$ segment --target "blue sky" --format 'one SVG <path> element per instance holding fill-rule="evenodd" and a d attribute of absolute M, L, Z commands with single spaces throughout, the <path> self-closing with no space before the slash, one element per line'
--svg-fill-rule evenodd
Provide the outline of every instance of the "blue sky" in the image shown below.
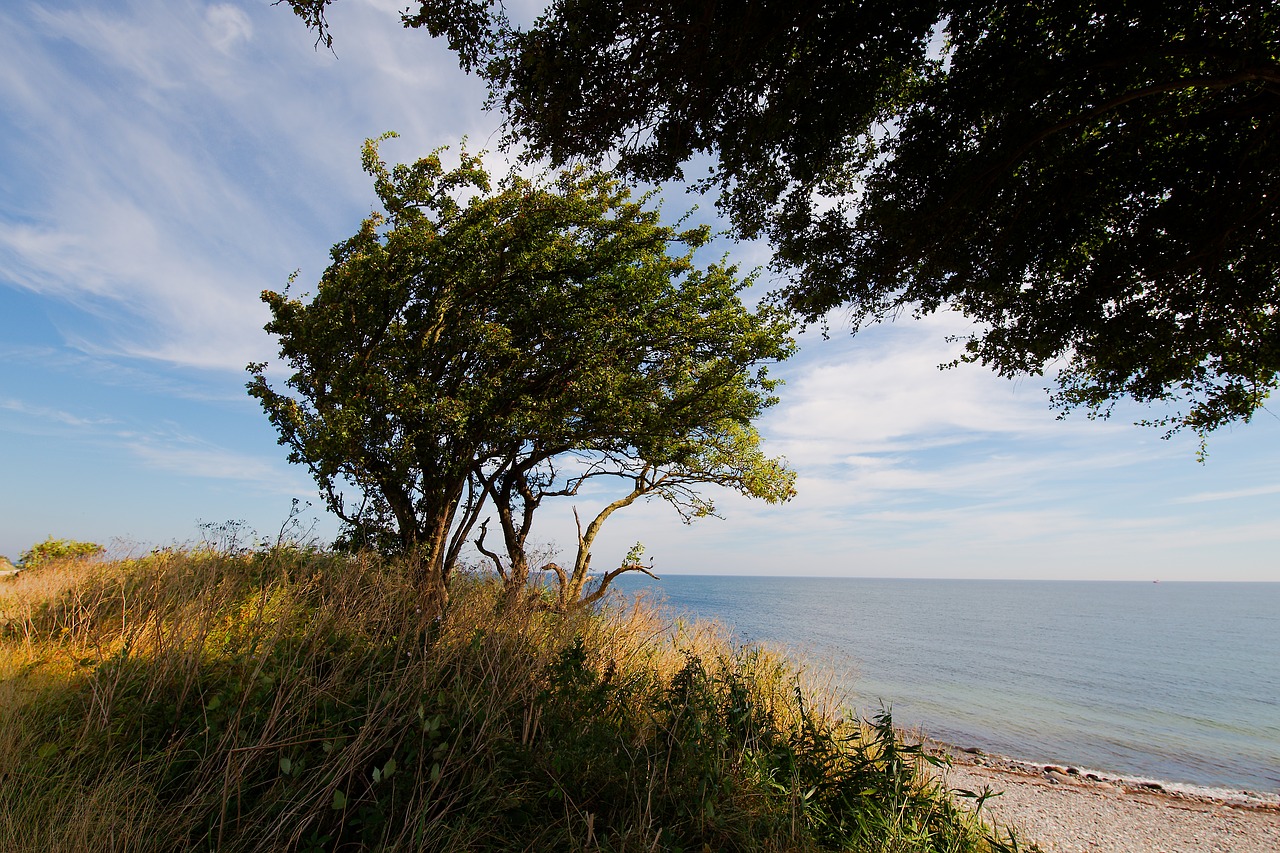
<path fill-rule="evenodd" d="M 0 553 L 13 557 L 50 533 L 139 549 L 199 539 L 199 524 L 238 520 L 267 535 L 281 526 L 293 498 L 316 499 L 304 471 L 288 465 L 268 422 L 244 391 L 246 363 L 275 357 L 258 292 L 282 287 L 296 268 L 303 284 L 317 280 L 332 244 L 352 233 L 375 199 L 358 161 L 361 140 L 391 129 L 402 135 L 382 148 L 388 159 L 409 160 L 468 135 L 473 148 L 496 145 L 497 116 L 483 111 L 484 88 L 461 73 L 443 45 L 397 26 L 402 0 L 344 0 L 332 9 L 336 54 L 314 50 L 313 39 L 287 9 L 262 0 L 214 3 L 162 0 L 67 3 L 10 1 L 0 11 L 0 511 Z M 1056 418 L 1038 378 L 1007 382 L 978 367 L 938 371 L 955 353 L 945 337 L 965 329 L 962 318 L 945 315 L 876 328 L 859 336 L 806 336 L 799 356 L 776 371 L 789 383 L 761 426 L 771 451 L 787 456 L 799 473 L 798 498 L 777 509 L 728 497 L 719 501 L 726 518 L 683 527 L 662 503 L 631 508 L 611 519 L 595 556 L 600 567 L 642 539 L 660 572 L 844 574 L 873 576 L 1280 580 L 1280 420 L 1271 411 L 1211 438 L 1207 465 L 1197 464 L 1193 436 L 1161 441 L 1159 433 L 1130 424 L 1145 412 L 1126 408 L 1108 422 Z M 569 506 L 548 509 L 537 537 L 552 546 L 573 541 Z M 764 247 L 721 245 L 747 268 L 768 260 Z M 317 509 L 316 532 L 328 537 L 337 526 Z M 578 499 L 584 513 L 608 496 L 599 492 Z"/>

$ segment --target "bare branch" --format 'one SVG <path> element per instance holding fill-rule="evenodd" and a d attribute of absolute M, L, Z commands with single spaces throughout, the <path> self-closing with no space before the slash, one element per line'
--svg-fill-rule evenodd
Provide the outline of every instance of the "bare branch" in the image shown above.
<path fill-rule="evenodd" d="M 637 563 L 619 566 L 601 577 L 598 587 L 589 594 L 583 597 L 573 604 L 574 607 L 587 607 L 599 600 L 605 595 L 610 584 L 619 576 L 628 572 L 639 572 L 657 580 L 662 580 L 648 568 L 641 564 Z"/>
<path fill-rule="evenodd" d="M 479 551 L 493 562 L 496 568 L 498 573 L 505 583 L 507 579 L 507 572 L 498 554 L 487 549 L 484 545 L 484 540 L 487 533 L 488 518 L 480 525 L 480 534 L 474 543 Z"/>
<path fill-rule="evenodd" d="M 474 525 L 484 504 L 485 494 L 482 489 L 477 493 L 475 478 L 468 478 L 467 485 L 467 498 L 464 505 L 462 522 L 454 533 L 448 551 L 446 562 L 446 567 L 451 567 L 455 565 L 461 552 L 462 547 Z"/>
<path fill-rule="evenodd" d="M 550 562 L 542 567 L 543 572 L 550 570 L 556 574 L 558 581 L 558 601 L 560 609 L 564 609 L 566 605 L 566 601 L 569 587 L 569 578 L 565 570 L 558 563 Z"/>

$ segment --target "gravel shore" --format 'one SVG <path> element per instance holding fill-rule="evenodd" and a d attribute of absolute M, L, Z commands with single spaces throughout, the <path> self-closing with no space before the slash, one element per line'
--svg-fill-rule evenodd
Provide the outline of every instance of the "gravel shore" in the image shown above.
<path fill-rule="evenodd" d="M 1107 777 L 1066 767 L 1027 764 L 994 756 L 974 756 L 951 751 L 952 766 L 943 770 L 947 787 L 977 793 L 987 789 L 1000 794 L 987 799 L 982 811 L 1000 825 L 1014 828 L 1021 845 L 1037 845 L 1045 853 L 1276 853 L 1280 850 L 1280 797 L 1270 794 L 1181 790 L 1156 783 Z"/>

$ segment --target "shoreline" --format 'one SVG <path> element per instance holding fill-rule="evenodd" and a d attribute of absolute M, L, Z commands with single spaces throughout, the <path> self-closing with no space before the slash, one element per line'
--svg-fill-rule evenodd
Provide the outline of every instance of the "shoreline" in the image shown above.
<path fill-rule="evenodd" d="M 925 737 L 920 741 L 928 754 L 947 759 L 954 765 L 987 770 L 1041 780 L 1046 784 L 1078 786 L 1103 791 L 1111 790 L 1129 794 L 1164 797 L 1177 801 L 1228 805 L 1234 808 L 1253 809 L 1280 813 L 1280 792 L 1264 792 L 1220 786 L 1208 786 L 1100 771 L 1075 765 L 1032 761 L 984 751 L 975 747 L 963 747 Z"/>
<path fill-rule="evenodd" d="M 925 739 L 922 744 L 927 754 L 947 759 L 948 763 L 932 771 L 951 792 L 990 793 L 980 808 L 989 823 L 1014 830 L 1019 842 L 1047 853 L 1131 853 L 1154 850 L 1163 853 L 1273 853 L 1280 848 L 1280 794 L 1174 784 L 1155 780 L 1117 776 L 1070 766 L 1031 762 Z M 962 795 L 957 798 L 960 804 L 973 809 L 976 799 Z"/>

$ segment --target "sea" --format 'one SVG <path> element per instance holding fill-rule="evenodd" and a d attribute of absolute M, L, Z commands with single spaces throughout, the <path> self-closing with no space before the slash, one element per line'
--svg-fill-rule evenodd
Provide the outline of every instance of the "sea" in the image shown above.
<path fill-rule="evenodd" d="M 663 599 L 675 616 L 718 620 L 743 644 L 761 643 L 787 650 L 803 665 L 833 674 L 849 708 L 867 717 L 889 709 L 896 725 L 951 744 L 1035 762 L 1060 764 L 1134 779 L 1269 794 L 1280 792 L 1280 583 L 1104 582 L 704 576 L 668 574 L 659 582 L 634 573 L 614 581 L 621 595 L 644 593 Z"/>

